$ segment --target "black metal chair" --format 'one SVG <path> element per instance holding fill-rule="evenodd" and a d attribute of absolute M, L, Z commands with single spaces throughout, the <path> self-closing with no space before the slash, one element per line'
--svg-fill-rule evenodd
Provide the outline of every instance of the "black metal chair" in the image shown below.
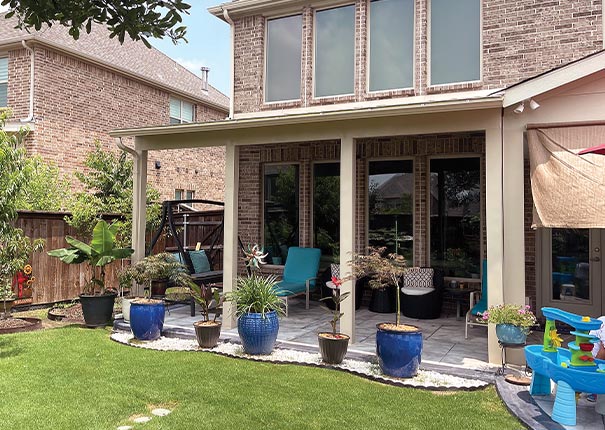
<path fill-rule="evenodd" d="M 408 318 L 421 319 L 435 319 L 440 317 L 441 313 L 444 281 L 443 272 L 438 269 L 426 267 L 409 268 L 404 275 L 400 294 L 402 314 Z"/>

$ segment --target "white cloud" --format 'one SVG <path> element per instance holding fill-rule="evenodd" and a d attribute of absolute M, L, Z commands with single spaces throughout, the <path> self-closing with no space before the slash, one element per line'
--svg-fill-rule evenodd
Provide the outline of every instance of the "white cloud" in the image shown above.
<path fill-rule="evenodd" d="M 197 75 L 200 75 L 200 68 L 203 66 L 208 66 L 208 61 L 201 59 L 186 59 L 178 57 L 173 59 L 183 66 Z"/>

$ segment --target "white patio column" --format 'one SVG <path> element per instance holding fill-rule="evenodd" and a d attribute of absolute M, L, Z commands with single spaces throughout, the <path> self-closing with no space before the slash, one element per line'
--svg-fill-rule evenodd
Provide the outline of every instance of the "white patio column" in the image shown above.
<path fill-rule="evenodd" d="M 504 228 L 503 216 L 504 212 L 503 205 L 503 177 L 502 172 L 503 164 L 502 133 L 499 117 L 485 130 L 486 136 L 486 220 L 487 242 L 487 259 L 488 305 L 503 304 L 504 292 L 503 274 L 504 266 Z M 488 358 L 490 363 L 500 363 L 500 350 L 495 333 L 494 325 L 490 325 L 488 329 Z"/>
<path fill-rule="evenodd" d="M 351 343 L 355 343 L 355 307 L 354 280 L 352 276 L 352 270 L 349 263 L 355 250 L 355 241 L 356 201 L 355 196 L 356 174 L 356 144 L 354 138 L 344 135 L 341 139 L 340 178 L 340 274 L 343 279 L 348 279 L 341 285 L 341 293 L 350 292 L 350 296 L 341 305 L 341 311 L 344 315 L 340 321 L 340 331 L 351 337 Z"/>
<path fill-rule="evenodd" d="M 136 151 L 137 155 L 134 159 L 133 174 L 133 204 L 132 208 L 133 212 L 132 227 L 132 247 L 134 251 L 131 259 L 133 263 L 138 261 L 145 257 L 146 209 L 147 172 L 148 151 L 145 150 L 141 151 Z M 133 284 L 134 296 L 143 296 L 143 287 Z"/>
<path fill-rule="evenodd" d="M 238 267 L 238 194 L 239 172 L 239 148 L 230 141 L 226 146 L 224 216 L 223 281 L 223 293 L 228 293 L 234 290 Z M 223 306 L 223 328 L 230 329 L 236 326 L 235 312 L 235 308 L 231 302 L 225 302 Z"/>

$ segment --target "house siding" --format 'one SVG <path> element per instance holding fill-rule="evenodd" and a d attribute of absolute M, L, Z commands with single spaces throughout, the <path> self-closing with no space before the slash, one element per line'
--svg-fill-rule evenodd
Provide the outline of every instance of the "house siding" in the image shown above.
<path fill-rule="evenodd" d="M 41 155 L 45 160 L 55 163 L 72 182 L 74 190 L 79 190 L 81 186 L 73 176 L 74 171 L 81 171 L 86 157 L 97 139 L 107 151 L 118 151 L 113 140 L 107 133 L 112 129 L 159 125 L 168 125 L 170 93 L 121 74 L 41 45 L 35 45 L 34 107 L 35 129 L 28 137 L 26 147 L 30 153 Z M 219 200 L 223 200 L 224 182 L 224 148 L 210 148 L 206 149 L 149 152 L 149 181 L 161 192 L 162 198 L 174 198 L 174 188 L 195 190 L 196 196 Z M 17 49 L 9 52 L 8 104 L 15 118 L 25 118 L 29 109 L 29 92 L 30 60 L 29 53 L 24 49 Z M 196 121 L 223 119 L 226 113 L 198 104 L 196 108 Z M 161 169 L 155 169 L 155 160 L 161 161 Z"/>
<path fill-rule="evenodd" d="M 600 50 L 603 46 L 602 17 L 602 1 L 596 0 L 583 2 L 567 0 L 551 1 L 537 0 L 495 0 L 482 2 L 482 81 L 431 87 L 429 83 L 428 62 L 430 55 L 428 47 L 428 32 L 430 28 L 427 7 L 429 0 L 415 0 L 415 78 L 414 89 L 368 93 L 366 84 L 368 76 L 368 56 L 367 41 L 368 35 L 367 0 L 356 0 L 355 81 L 355 95 L 313 99 L 313 21 L 314 9 L 304 6 L 300 11 L 303 15 L 302 71 L 300 100 L 292 102 L 264 104 L 264 59 L 265 17 L 258 15 L 239 18 L 235 20 L 234 62 L 235 66 L 234 109 L 236 114 L 282 109 L 331 105 L 340 103 L 460 91 L 502 88 Z"/>

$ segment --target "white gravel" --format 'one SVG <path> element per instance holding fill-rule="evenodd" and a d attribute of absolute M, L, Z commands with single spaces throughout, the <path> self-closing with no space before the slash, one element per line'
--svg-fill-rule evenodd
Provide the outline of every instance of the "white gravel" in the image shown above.
<path fill-rule="evenodd" d="M 168 351 L 208 351 L 223 355 L 259 361 L 315 365 L 323 365 L 319 354 L 288 349 L 276 349 L 269 355 L 249 355 L 244 353 L 241 345 L 225 342 L 212 349 L 200 349 L 196 340 L 162 337 L 158 340 L 143 342 L 134 340 L 132 334 L 127 332 L 114 332 L 110 337 L 120 343 L 141 348 Z M 329 366 L 373 379 L 399 385 L 416 387 L 442 389 L 472 389 L 487 386 L 488 382 L 443 374 L 435 371 L 419 370 L 418 375 L 413 378 L 400 379 L 387 376 L 382 373 L 377 363 L 368 362 L 359 360 L 345 359 L 342 364 Z"/>

